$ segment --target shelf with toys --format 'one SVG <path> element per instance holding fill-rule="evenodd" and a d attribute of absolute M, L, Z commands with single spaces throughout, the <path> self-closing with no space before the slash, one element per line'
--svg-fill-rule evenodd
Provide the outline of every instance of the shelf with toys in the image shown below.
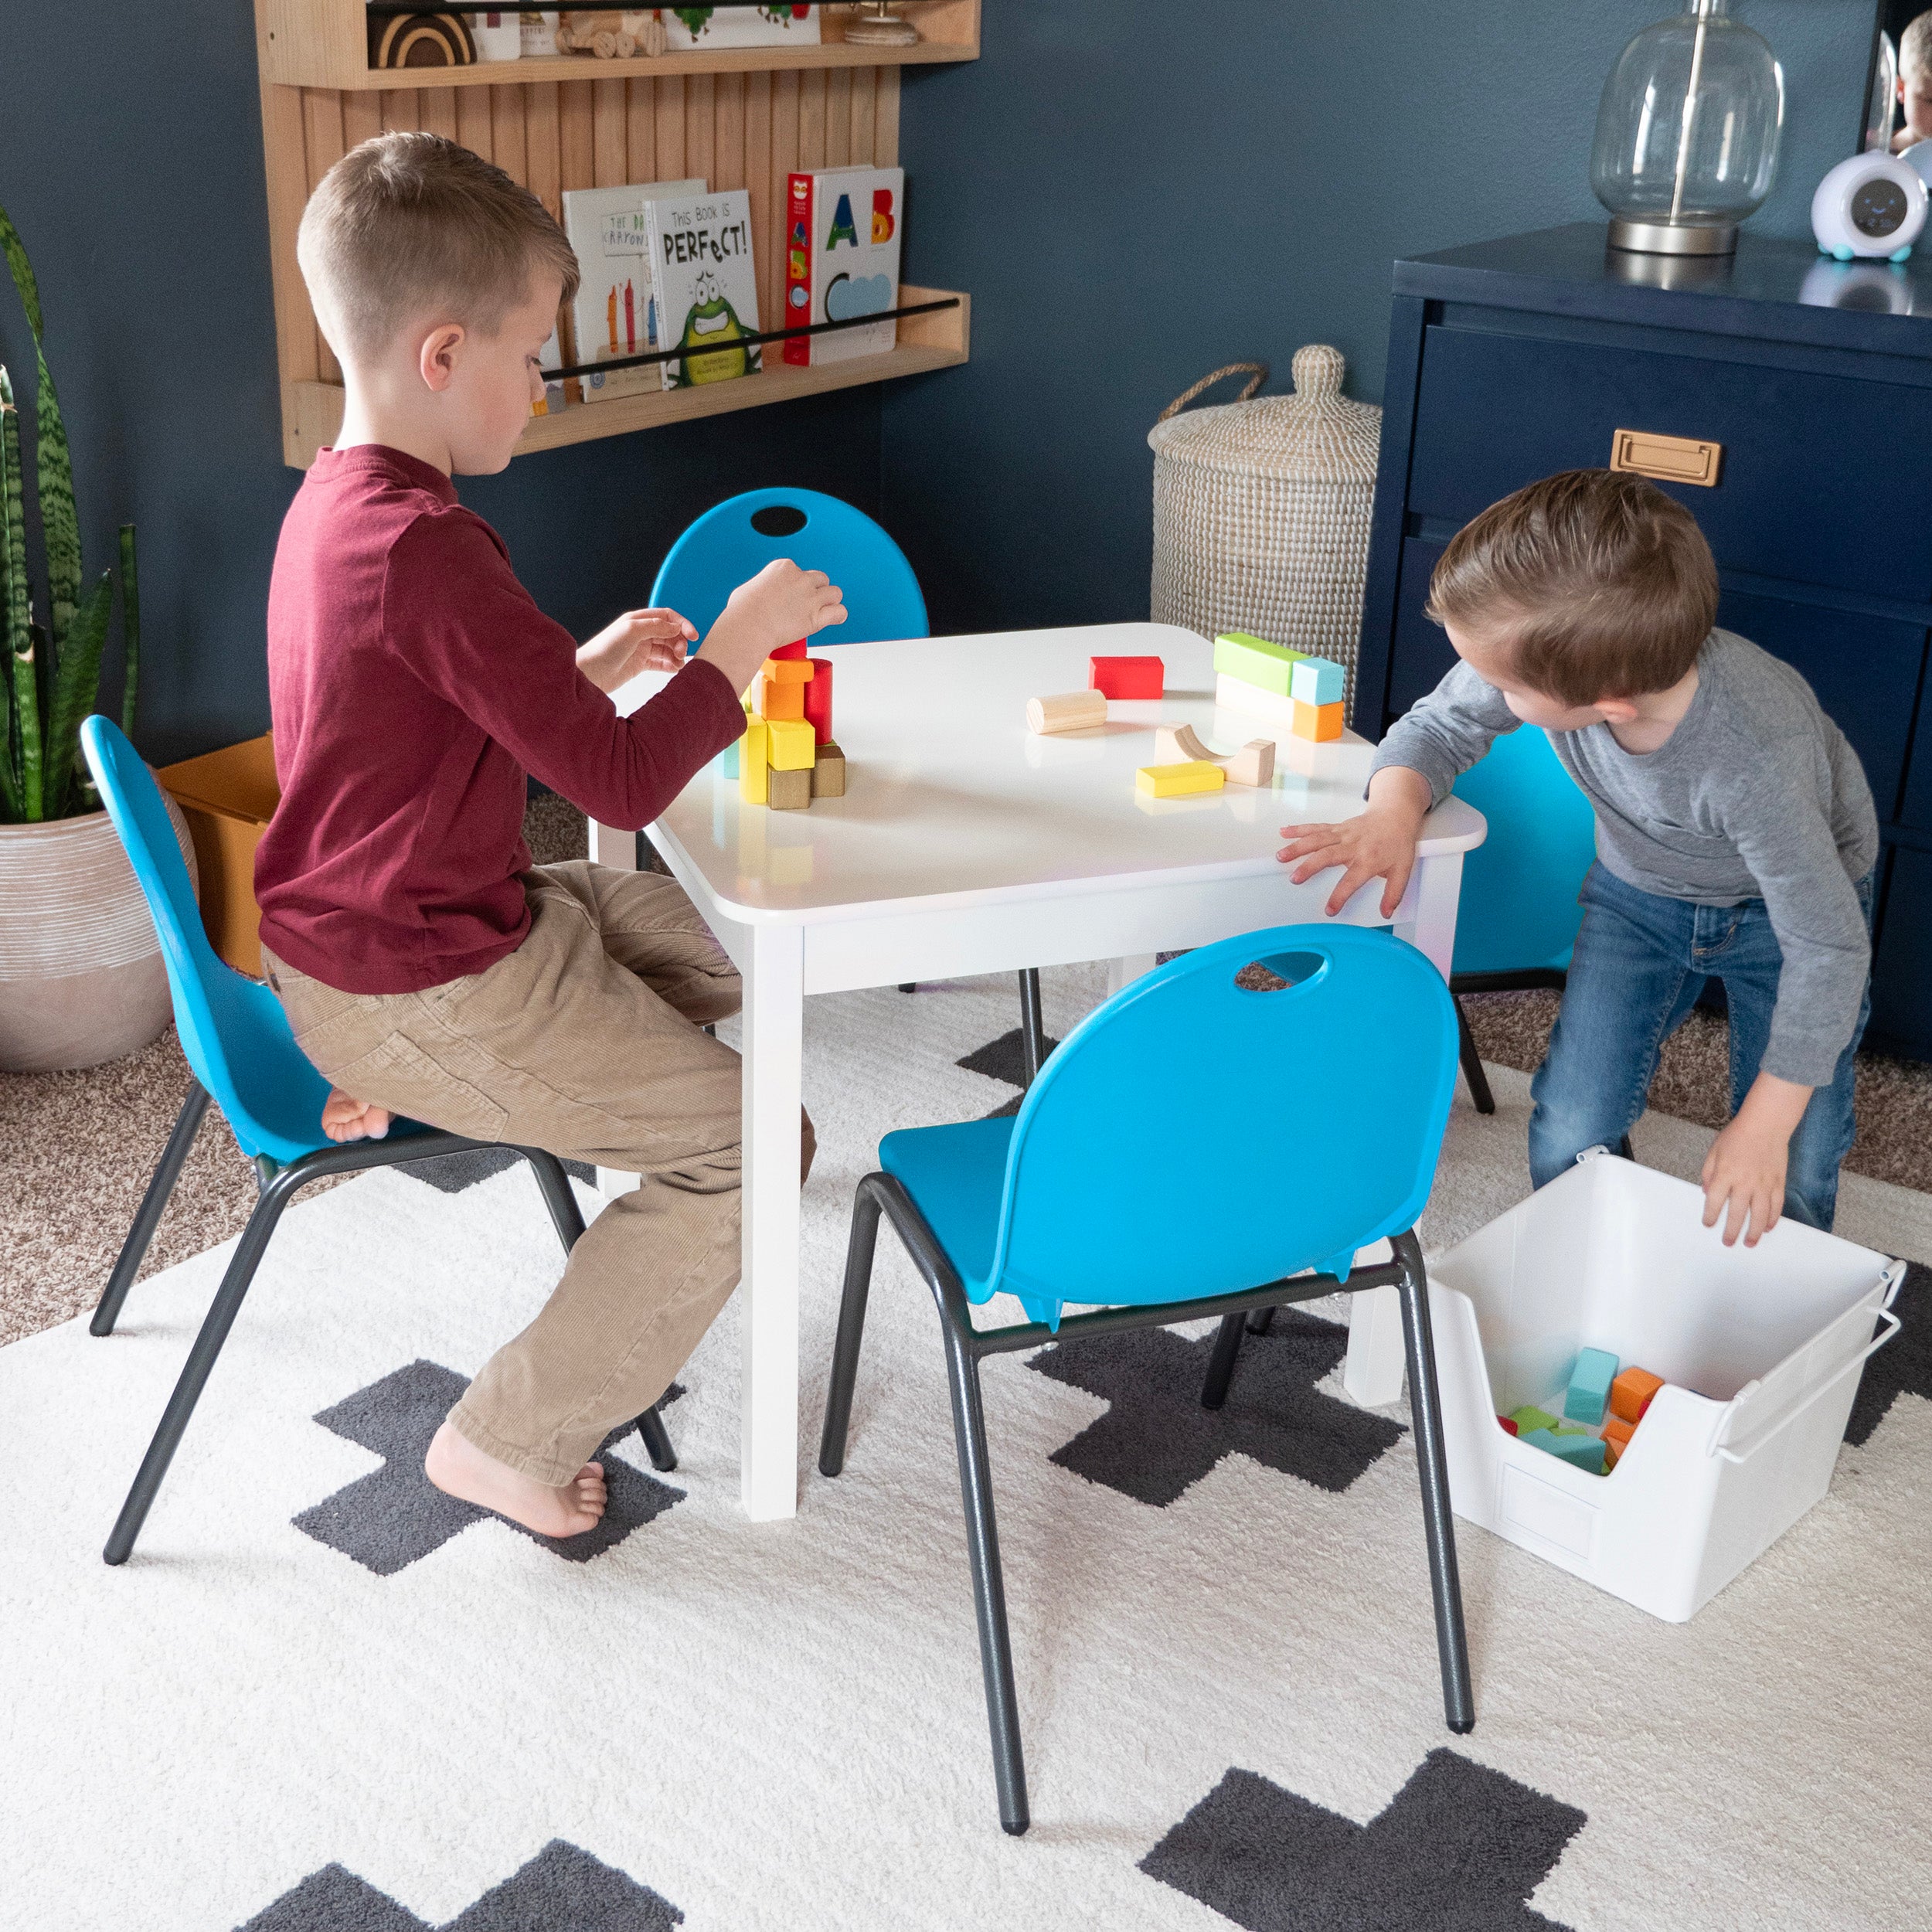
<path fill-rule="evenodd" d="M 340 370 L 318 329 L 295 258 L 296 230 L 311 188 L 349 147 L 383 131 L 423 129 L 458 141 L 504 168 L 561 219 L 564 190 L 699 177 L 716 192 L 743 188 L 749 195 L 760 317 L 783 314 L 786 185 L 793 171 L 898 164 L 900 66 L 906 60 L 978 57 L 979 0 L 901 0 L 924 39 L 914 48 L 848 45 L 843 14 L 825 15 L 821 46 L 724 49 L 625 60 L 566 56 L 372 73 L 367 68 L 362 0 L 255 0 L 284 461 L 304 468 L 337 432 L 343 404 Z M 895 347 L 883 354 L 801 368 L 770 354 L 764 372 L 733 380 L 582 403 L 531 420 L 519 454 L 962 364 L 969 352 L 969 303 L 958 306 L 901 321 Z M 950 293 L 902 285 L 899 299 L 909 307 Z"/>

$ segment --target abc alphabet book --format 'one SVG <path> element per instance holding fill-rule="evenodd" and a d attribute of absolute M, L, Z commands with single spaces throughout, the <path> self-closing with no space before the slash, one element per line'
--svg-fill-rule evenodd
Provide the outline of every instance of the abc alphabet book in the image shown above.
<path fill-rule="evenodd" d="M 682 348 L 687 352 L 662 365 L 663 387 L 675 389 L 758 372 L 762 365 L 760 346 L 742 339 L 760 332 L 748 192 L 736 189 L 653 199 L 646 205 L 652 281 L 662 349 Z"/>
<path fill-rule="evenodd" d="M 648 352 L 661 345 L 655 340 L 646 206 L 652 197 L 687 196 L 705 189 L 702 179 L 689 179 L 563 191 L 561 197 L 564 230 L 580 263 L 580 283 L 570 314 L 574 338 L 568 361 L 585 364 Z M 584 376 L 582 393 L 586 403 L 659 389 L 664 383 L 658 367 L 647 365 Z"/>
<path fill-rule="evenodd" d="M 790 328 L 889 312 L 897 306 L 904 187 L 903 169 L 857 167 L 790 175 L 786 219 L 785 327 Z M 889 320 L 785 340 L 783 359 L 792 365 L 825 364 L 889 352 L 896 345 L 897 324 Z"/>

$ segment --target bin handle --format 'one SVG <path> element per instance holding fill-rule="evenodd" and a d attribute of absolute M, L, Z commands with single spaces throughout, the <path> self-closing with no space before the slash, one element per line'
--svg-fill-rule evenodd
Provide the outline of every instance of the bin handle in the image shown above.
<path fill-rule="evenodd" d="M 1243 402 L 1253 397 L 1268 379 L 1270 369 L 1267 362 L 1245 362 L 1225 366 L 1196 382 L 1161 411 L 1156 423 L 1166 422 L 1213 384 L 1230 376 L 1242 374 L 1250 378 L 1236 400 Z"/>
<path fill-rule="evenodd" d="M 1904 1263 L 1894 1260 L 1886 1271 L 1888 1290 L 1885 1301 L 1876 1311 L 1880 1321 L 1889 1325 L 1858 1354 L 1774 1423 L 1741 1451 L 1713 1441 L 1709 1451 L 1736 1465 L 1743 1464 L 1852 1372 L 1859 1370 L 1871 1355 L 1894 1338 L 1903 1325 L 1890 1308 L 1906 1271 Z"/>

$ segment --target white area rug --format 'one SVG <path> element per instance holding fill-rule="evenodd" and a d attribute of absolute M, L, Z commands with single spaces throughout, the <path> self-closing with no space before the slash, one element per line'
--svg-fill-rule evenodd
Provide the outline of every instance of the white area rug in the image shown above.
<path fill-rule="evenodd" d="M 554 1932 L 1001 1927 L 1532 1928 L 1906 1928 L 1932 1923 L 1927 1502 L 1932 1403 L 1908 1389 L 1841 1464 L 1832 1495 L 1689 1625 L 1662 1624 L 1469 1527 L 1459 1536 L 1479 1720 L 1464 1739 L 1444 1729 L 1414 1467 L 1406 1432 L 1363 1444 L 1362 1413 L 1294 1379 L 1339 1355 L 1338 1331 L 1250 1345 L 1228 1407 L 1228 1452 L 1197 1435 L 1195 1478 L 1164 1506 L 1134 1495 L 1133 1403 L 1158 1435 L 1164 1396 L 1131 1363 L 988 1364 L 987 1403 L 1035 1824 L 1019 1841 L 998 1829 L 937 1323 L 889 1232 L 883 1234 L 846 1475 L 805 1477 L 796 1522 L 754 1527 L 738 1511 L 736 1308 L 700 1348 L 667 1415 L 682 1467 L 655 1492 L 634 1437 L 617 1451 L 639 1526 L 587 1561 L 569 1561 L 492 1519 L 455 1527 L 366 1480 L 383 1464 L 353 1437 L 386 1425 L 374 1390 L 420 1362 L 466 1376 L 541 1302 L 559 1260 L 533 1183 L 519 1168 L 451 1193 L 392 1170 L 318 1196 L 284 1222 L 130 1564 L 110 1571 L 97 1553 L 223 1267 L 224 1248 L 141 1284 L 111 1342 L 74 1323 L 0 1350 L 0 1925 L 37 1932 L 388 1932 L 423 1926 Z M 823 999 L 808 1009 L 807 1090 L 822 1148 L 805 1205 L 806 1466 L 815 1449 L 852 1185 L 886 1128 L 990 1112 L 1012 1088 L 953 1063 L 1013 1025 L 1011 980 Z M 1496 1118 L 1457 1106 L 1425 1241 L 1453 1240 L 1526 1193 L 1526 1080 L 1495 1069 Z M 1841 1228 L 1878 1248 L 1932 1259 L 1932 1199 L 1849 1176 Z M 1637 1137 L 1640 1158 L 1689 1174 L 1709 1135 L 1655 1119 Z M 1097 974 L 1049 975 L 1049 1020 L 1058 1032 L 1099 995 Z M 1110 1407 L 1077 1378 L 1114 1378 L 1126 1416 L 1089 1437 Z"/>

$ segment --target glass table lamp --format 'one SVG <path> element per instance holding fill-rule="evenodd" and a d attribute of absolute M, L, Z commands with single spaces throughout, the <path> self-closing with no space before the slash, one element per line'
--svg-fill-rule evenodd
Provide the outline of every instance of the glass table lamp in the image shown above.
<path fill-rule="evenodd" d="M 1606 81 L 1599 111 L 1591 162 L 1592 189 L 1612 215 L 1608 239 L 1612 247 L 1660 254 L 1719 256 L 1734 251 L 1739 223 L 1761 206 L 1771 186 L 1782 122 L 1784 91 L 1782 71 L 1764 39 L 1728 15 L 1728 0 L 1689 0 L 1683 14 L 1646 28 L 1631 41 Z"/>

